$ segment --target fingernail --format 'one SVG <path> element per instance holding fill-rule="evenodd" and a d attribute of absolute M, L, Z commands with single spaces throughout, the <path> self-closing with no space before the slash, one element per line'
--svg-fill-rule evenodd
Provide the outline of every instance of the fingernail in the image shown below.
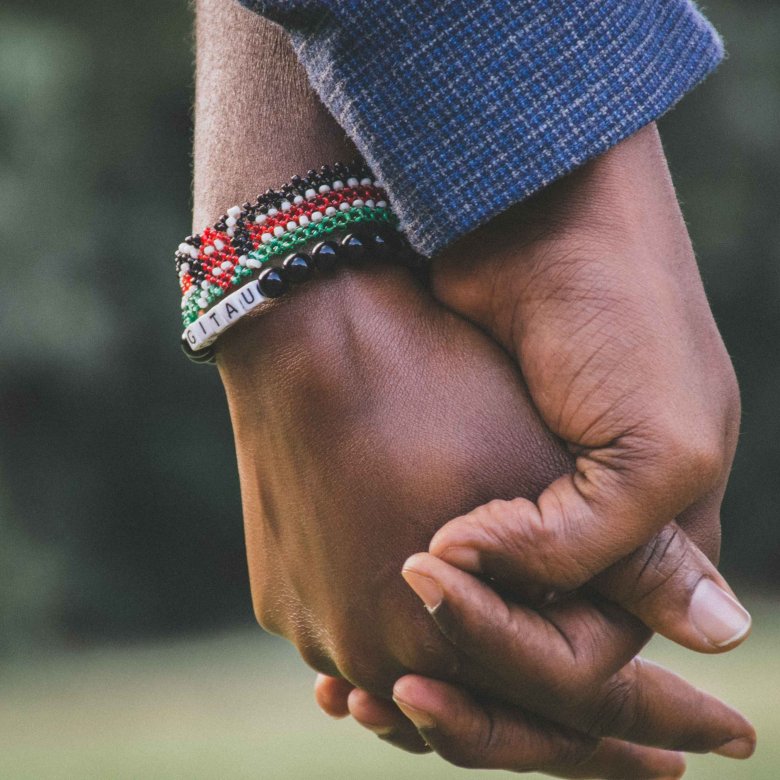
<path fill-rule="evenodd" d="M 732 596 L 710 579 L 704 578 L 698 584 L 693 594 L 689 609 L 690 620 L 714 647 L 724 647 L 742 639 L 751 628 L 751 616 Z"/>
<path fill-rule="evenodd" d="M 425 730 L 434 728 L 436 724 L 434 720 L 430 714 L 413 707 L 399 699 L 394 697 L 393 700 L 406 717 L 412 721 L 416 728 Z"/>
<path fill-rule="evenodd" d="M 472 548 L 460 546 L 453 546 L 445 549 L 438 557 L 456 567 L 472 573 L 479 573 L 481 569 L 479 553 Z"/>
<path fill-rule="evenodd" d="M 431 612 L 435 611 L 441 603 L 444 595 L 441 586 L 432 578 L 405 567 L 402 571 L 402 575 L 409 585 L 423 602 L 428 610 Z"/>
<path fill-rule="evenodd" d="M 738 738 L 725 743 L 725 744 L 714 750 L 712 752 L 718 755 L 729 758 L 738 759 L 747 759 L 752 755 L 755 749 L 755 742 L 748 738 Z"/>

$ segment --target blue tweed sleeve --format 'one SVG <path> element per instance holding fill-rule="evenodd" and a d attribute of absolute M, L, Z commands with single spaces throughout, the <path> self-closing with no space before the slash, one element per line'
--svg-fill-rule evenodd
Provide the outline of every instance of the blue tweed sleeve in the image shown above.
<path fill-rule="evenodd" d="M 418 251 L 429 256 L 462 235 L 658 118 L 718 64 L 724 54 L 719 36 L 690 0 L 240 0 L 245 6 L 284 25 L 316 91 L 386 187 L 407 236 Z"/>

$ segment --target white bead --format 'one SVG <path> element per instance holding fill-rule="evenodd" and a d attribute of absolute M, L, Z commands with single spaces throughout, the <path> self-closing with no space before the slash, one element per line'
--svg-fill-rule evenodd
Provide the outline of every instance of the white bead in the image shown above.
<path fill-rule="evenodd" d="M 318 211 L 314 211 L 311 215 L 311 221 L 315 223 L 319 222 L 323 219 L 323 215 L 322 212 Z"/>
<path fill-rule="evenodd" d="M 305 191 L 305 196 L 307 199 L 311 199 L 315 198 L 317 193 L 314 189 L 310 188 Z"/>
<path fill-rule="evenodd" d="M 292 220 L 288 222 L 286 226 L 288 231 L 291 232 L 295 231 L 298 227 L 298 224 L 294 221 Z"/>
<path fill-rule="evenodd" d="M 339 210 L 340 210 L 345 212 L 350 210 L 350 204 L 346 201 L 339 204 Z"/>
<path fill-rule="evenodd" d="M 381 200 L 377 202 L 376 206 L 379 208 L 385 208 L 387 207 L 387 203 L 385 200 Z"/>
<path fill-rule="evenodd" d="M 222 262 L 221 267 L 222 269 L 227 271 L 233 268 L 233 263 L 229 261 L 226 261 Z"/>
<path fill-rule="evenodd" d="M 231 217 L 226 218 L 225 223 L 227 227 L 234 227 L 237 223 L 237 219 L 231 216 Z"/>
<path fill-rule="evenodd" d="M 190 268 L 190 264 L 187 262 L 182 262 L 180 268 L 181 273 L 185 273 L 189 272 Z"/>
<path fill-rule="evenodd" d="M 238 260 L 238 261 L 241 266 L 245 266 L 247 265 L 248 257 L 247 255 L 241 255 Z"/>
<path fill-rule="evenodd" d="M 364 206 L 365 204 L 363 200 L 358 198 L 353 201 L 352 204 L 353 207 L 358 208 Z"/>
<path fill-rule="evenodd" d="M 238 218 L 241 213 L 241 208 L 238 206 L 233 206 L 227 210 L 227 216 L 234 218 Z"/>
<path fill-rule="evenodd" d="M 359 182 L 357 178 L 351 177 L 349 178 L 348 178 L 346 183 L 348 187 L 354 188 L 354 187 L 358 186 Z"/>
<path fill-rule="evenodd" d="M 295 205 L 299 205 L 304 202 L 304 197 L 300 195 L 296 195 L 293 201 Z"/>
<path fill-rule="evenodd" d="M 221 251 L 225 248 L 225 244 L 219 239 L 215 239 L 214 242 L 214 246 L 216 250 Z"/>
<path fill-rule="evenodd" d="M 285 229 L 278 225 L 276 227 L 275 225 L 273 232 L 274 236 L 279 237 L 283 236 L 285 232 Z"/>
<path fill-rule="evenodd" d="M 251 268 L 259 268 L 263 265 L 260 260 L 253 258 L 247 258 L 246 265 Z"/>
<path fill-rule="evenodd" d="M 199 250 L 197 247 L 191 246 L 189 248 L 189 252 L 190 256 L 194 259 L 198 259 L 199 255 Z"/>
<path fill-rule="evenodd" d="M 272 216 L 271 217 L 275 216 L 279 213 L 277 208 L 270 208 L 268 211 L 268 216 Z"/>
<path fill-rule="evenodd" d="M 337 213 L 335 208 L 336 207 L 330 206 L 326 208 L 325 213 L 326 216 L 331 216 Z"/>
<path fill-rule="evenodd" d="M 375 206 L 375 201 L 372 199 L 367 199 L 365 203 L 366 207 L 370 208 L 374 208 Z"/>
<path fill-rule="evenodd" d="M 205 291 L 209 289 L 211 285 L 209 281 L 205 280 L 203 280 L 200 284 L 201 288 Z"/>
<path fill-rule="evenodd" d="M 318 190 L 320 194 L 324 194 L 329 193 L 331 189 L 329 185 L 325 184 L 323 184 L 319 186 Z"/>
<path fill-rule="evenodd" d="M 179 244 L 178 249 L 179 252 L 189 254 L 191 249 L 192 248 L 190 244 L 183 242 Z"/>
<path fill-rule="evenodd" d="M 290 210 L 291 208 L 291 204 L 288 200 L 284 200 L 280 205 L 281 210 L 285 212 Z"/>
<path fill-rule="evenodd" d="M 221 267 L 216 267 L 212 269 L 212 275 L 216 277 L 220 276 L 224 273 Z"/>
<path fill-rule="evenodd" d="M 255 218 L 255 220 L 254 220 L 256 224 L 263 224 L 266 220 L 266 215 L 262 214 L 258 214 Z"/>
<path fill-rule="evenodd" d="M 305 227 L 310 224 L 310 220 L 308 216 L 304 215 L 300 215 L 302 216 L 299 216 L 298 221 L 301 227 Z"/>
<path fill-rule="evenodd" d="M 233 227 L 227 227 L 225 233 L 232 238 L 235 234 L 235 228 Z"/>
<path fill-rule="evenodd" d="M 344 187 L 344 182 L 340 180 L 337 180 L 333 182 L 332 187 L 334 191 L 339 191 L 343 189 Z"/>
<path fill-rule="evenodd" d="M 211 323 L 212 329 L 212 336 L 215 336 L 222 332 L 227 326 L 224 316 L 224 312 L 223 308 L 224 302 L 221 302 L 215 306 L 206 314 L 202 318 Z"/>
<path fill-rule="evenodd" d="M 237 302 L 232 300 L 232 296 L 228 296 L 212 309 L 209 315 L 215 315 L 213 319 L 217 325 L 218 332 L 222 332 L 234 322 L 243 313 Z"/>
<path fill-rule="evenodd" d="M 197 303 L 200 308 L 204 308 L 208 305 L 208 301 L 204 298 L 199 298 L 201 299 L 198 299 Z"/>
<path fill-rule="evenodd" d="M 269 233 L 264 233 L 261 237 L 261 242 L 264 244 L 268 244 L 273 240 L 273 236 Z"/>
<path fill-rule="evenodd" d="M 373 181 L 373 185 L 374 187 L 379 189 L 383 188 L 383 184 L 378 180 Z"/>
<path fill-rule="evenodd" d="M 212 254 L 216 251 L 215 250 L 214 246 L 208 245 L 210 246 L 206 246 L 203 250 L 203 253 L 207 256 Z"/>
<path fill-rule="evenodd" d="M 266 299 L 260 292 L 258 282 L 253 282 L 243 287 L 237 291 L 237 297 L 240 304 L 245 312 L 249 312 Z"/>
<path fill-rule="evenodd" d="M 188 299 L 183 297 L 181 303 L 181 308 L 184 309 L 187 307 L 188 303 Z"/>
<path fill-rule="evenodd" d="M 372 182 L 373 181 L 369 178 L 363 178 L 359 183 L 363 186 L 371 186 Z"/>

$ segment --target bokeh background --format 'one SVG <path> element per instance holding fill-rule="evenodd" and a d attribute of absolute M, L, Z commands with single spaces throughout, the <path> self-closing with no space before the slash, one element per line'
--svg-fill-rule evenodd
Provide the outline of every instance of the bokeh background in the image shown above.
<path fill-rule="evenodd" d="M 3 0 L 0 11 L 0 271 L 4 293 L 0 314 L 0 777 L 443 778 L 467 775 L 434 758 L 406 758 L 348 723 L 332 723 L 314 709 L 310 674 L 287 646 L 254 628 L 245 567 L 237 478 L 228 415 L 216 371 L 188 363 L 179 352 L 177 290 L 170 252 L 189 231 L 192 74 L 191 10 L 186 3 L 145 0 Z M 739 766 L 713 758 L 693 759 L 693 778 L 779 778 L 780 521 L 780 5 L 766 0 L 709 0 L 706 10 L 725 37 L 731 57 L 720 71 L 661 122 L 661 128 L 712 304 L 741 381 L 744 407 L 742 440 L 724 509 L 724 570 L 756 613 L 756 632 L 745 647 L 724 658 L 694 657 L 657 642 L 650 652 L 741 707 L 756 721 L 762 741 L 755 760 Z"/>

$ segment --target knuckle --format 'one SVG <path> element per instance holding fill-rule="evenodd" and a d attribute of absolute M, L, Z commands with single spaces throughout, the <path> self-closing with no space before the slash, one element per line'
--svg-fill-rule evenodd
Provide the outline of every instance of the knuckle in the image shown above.
<path fill-rule="evenodd" d="M 572 736 L 560 734 L 555 742 L 555 749 L 548 751 L 549 758 L 538 766 L 528 767 L 527 771 L 534 769 L 542 771 L 571 770 L 580 766 L 590 759 L 594 755 L 599 742 L 582 736 Z"/>
<path fill-rule="evenodd" d="M 365 642 L 361 644 L 344 645 L 347 649 L 340 651 L 332 651 L 338 673 L 352 684 L 376 696 L 389 697 L 392 692 L 393 685 L 406 671 L 401 663 L 391 657 L 380 647 Z"/>
<path fill-rule="evenodd" d="M 683 493 L 691 492 L 691 496 L 699 495 L 702 489 L 712 486 L 719 480 L 723 472 L 726 459 L 726 441 L 720 426 L 714 425 L 712 420 L 708 420 L 703 423 L 699 419 L 693 424 L 676 419 L 662 422 L 658 425 L 655 460 L 661 476 L 671 478 Z"/>
<path fill-rule="evenodd" d="M 586 722 L 586 733 L 595 737 L 611 736 L 621 737 L 631 732 L 637 722 L 639 709 L 638 692 L 634 677 L 630 674 L 621 671 L 605 684 L 595 708 Z M 638 662 L 634 661 L 632 665 Z"/>
<path fill-rule="evenodd" d="M 680 528 L 675 524 L 669 524 L 662 529 L 651 541 L 638 550 L 624 563 L 619 564 L 615 573 L 620 582 L 614 583 L 619 591 L 625 606 L 637 608 L 645 604 L 671 581 L 687 564 L 687 546 Z"/>
<path fill-rule="evenodd" d="M 544 524 L 535 505 L 522 497 L 509 500 L 494 499 L 483 507 L 484 511 L 480 518 L 480 524 L 486 535 L 492 536 L 497 546 L 508 554 L 521 555 L 528 551 L 530 544 L 536 547 L 552 542 L 550 528 Z"/>
<path fill-rule="evenodd" d="M 485 758 L 494 754 L 499 748 L 497 733 L 496 722 L 490 711 L 486 710 L 476 723 L 471 719 L 468 729 L 464 729 L 456 735 L 452 734 L 445 737 L 438 735 L 436 741 L 436 751 L 450 763 L 461 768 L 475 769 L 484 766 Z"/>
<path fill-rule="evenodd" d="M 253 589 L 252 600 L 254 616 L 258 624 L 267 632 L 275 635 L 284 636 L 286 633 L 286 621 L 284 617 L 284 612 L 280 607 L 278 600 L 272 593 L 270 589 L 265 588 L 258 590 Z"/>

